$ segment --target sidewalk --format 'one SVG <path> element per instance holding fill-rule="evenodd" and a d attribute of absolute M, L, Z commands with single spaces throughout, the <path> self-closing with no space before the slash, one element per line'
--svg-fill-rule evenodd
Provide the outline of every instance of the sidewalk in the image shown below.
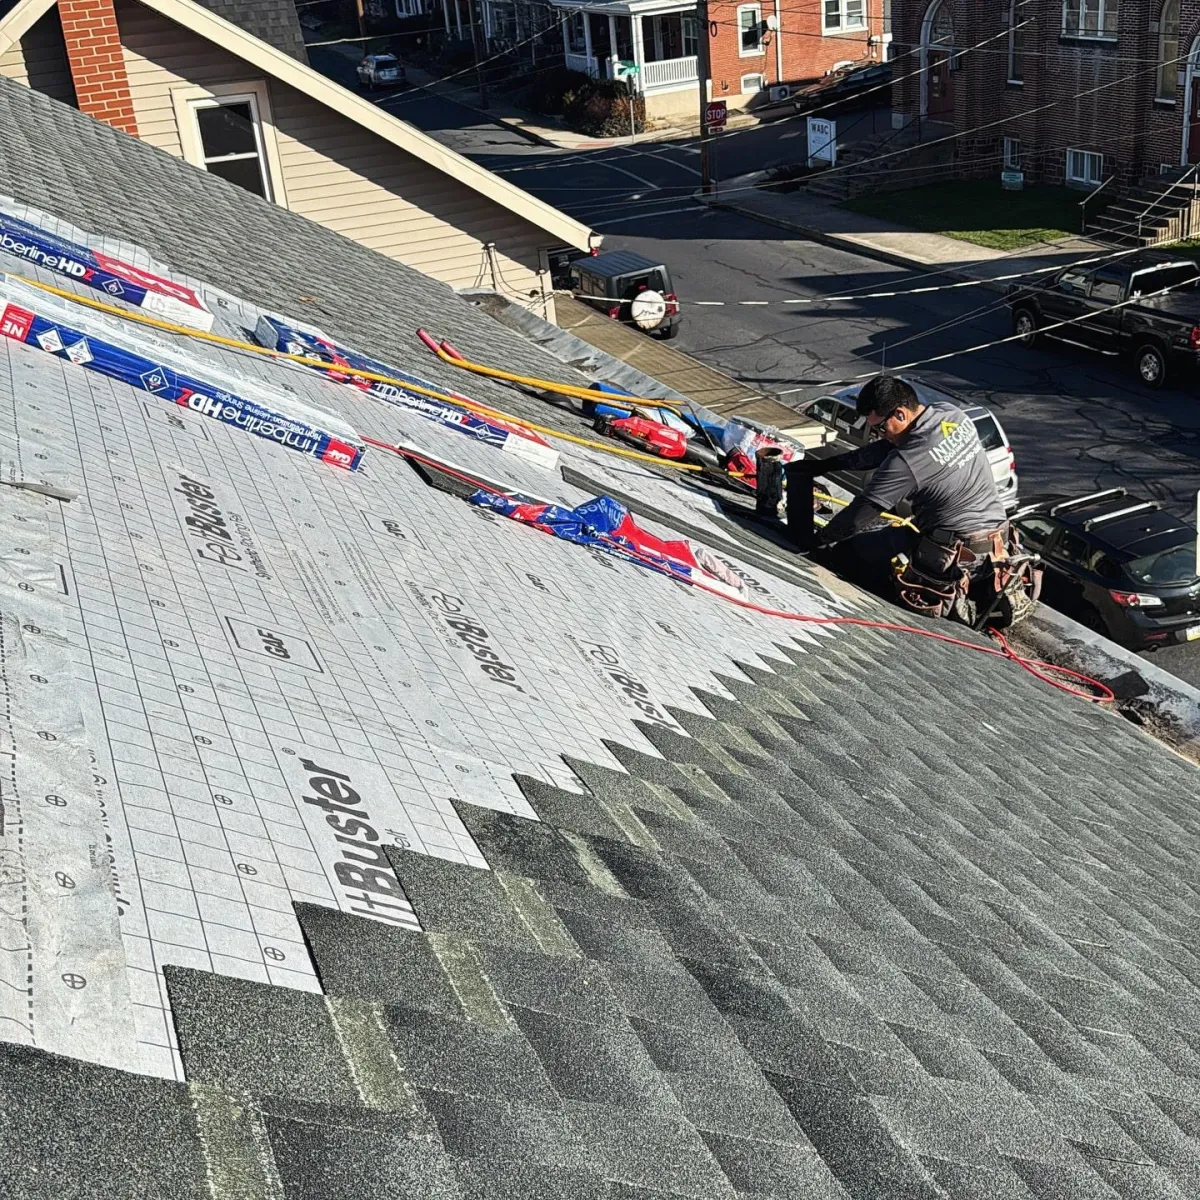
<path fill-rule="evenodd" d="M 1110 253 L 1112 248 L 1079 236 L 1052 243 L 1036 243 L 1019 252 L 996 251 L 938 234 L 913 231 L 877 218 L 853 213 L 832 202 L 808 194 L 802 189 L 789 195 L 765 191 L 753 186 L 764 176 L 760 172 L 720 182 L 715 196 L 696 195 L 696 199 L 712 207 L 745 215 L 815 241 L 906 268 L 931 268 L 954 279 L 977 280 L 999 292 L 1008 286 L 1002 278 L 1069 262 L 1093 253 Z"/>
<path fill-rule="evenodd" d="M 695 123 L 690 123 L 682 128 L 653 129 L 636 135 L 601 139 L 571 130 L 558 117 L 530 113 L 494 95 L 489 96 L 488 109 L 481 109 L 473 72 L 462 74 L 451 80 L 445 80 L 415 67 L 406 66 L 409 81 L 434 94 L 440 95 L 476 112 L 485 119 L 509 128 L 532 143 L 559 149 L 574 150 L 595 150 L 640 143 L 672 140 L 696 134 Z M 758 118 L 747 113 L 730 113 L 727 128 L 750 128 L 762 123 Z"/>

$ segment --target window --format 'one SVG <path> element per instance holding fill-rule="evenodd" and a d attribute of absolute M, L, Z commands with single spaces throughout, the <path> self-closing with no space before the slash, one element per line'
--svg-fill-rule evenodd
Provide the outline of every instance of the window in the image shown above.
<path fill-rule="evenodd" d="M 1124 277 L 1122 271 L 1102 270 L 1094 273 L 1091 294 L 1091 299 L 1108 304 L 1117 304 L 1123 299 L 1124 283 Z"/>
<path fill-rule="evenodd" d="M 568 49 L 569 53 L 583 55 L 587 53 L 587 38 L 585 28 L 585 22 L 588 18 L 586 14 L 579 12 L 573 12 L 567 19 L 566 26 Z"/>
<path fill-rule="evenodd" d="M 1003 168 L 1008 171 L 1021 171 L 1021 164 L 1022 148 L 1020 139 L 1005 136 L 1003 140 Z"/>
<path fill-rule="evenodd" d="M 1025 33 L 1025 22 L 1029 19 L 1029 15 L 1023 12 L 1024 5 L 1017 0 L 1009 0 L 1009 9 L 1008 18 L 1009 30 L 1007 48 L 1007 82 L 1015 84 L 1023 83 L 1023 53 Z"/>
<path fill-rule="evenodd" d="M 827 33 L 862 29 L 866 28 L 865 11 L 865 0 L 823 0 L 823 31 Z"/>
<path fill-rule="evenodd" d="M 192 107 L 199 143 L 200 164 L 206 170 L 267 199 L 271 198 L 256 97 L 252 94 L 206 99 L 195 102 Z"/>
<path fill-rule="evenodd" d="M 1018 526 L 1024 543 L 1035 551 L 1041 551 L 1057 529 L 1057 525 L 1047 519 L 1031 516 L 1020 520 Z"/>
<path fill-rule="evenodd" d="M 697 18 L 693 15 L 683 15 L 682 24 L 683 57 L 698 56 L 698 31 Z"/>
<path fill-rule="evenodd" d="M 1059 277 L 1058 290 L 1067 295 L 1085 297 L 1088 293 L 1091 279 L 1087 273 L 1074 269 L 1068 269 Z"/>
<path fill-rule="evenodd" d="M 744 57 L 763 54 L 761 5 L 742 5 L 737 9 L 739 37 L 739 54 Z"/>
<path fill-rule="evenodd" d="M 740 90 L 743 95 L 756 93 L 762 90 L 764 86 L 764 76 L 760 73 L 741 75 Z"/>
<path fill-rule="evenodd" d="M 424 0 L 395 0 L 395 9 L 397 18 L 402 19 L 410 18 L 420 15 L 424 12 Z"/>
<path fill-rule="evenodd" d="M 1102 181 L 1103 158 L 1100 153 L 1068 148 L 1066 155 L 1066 179 L 1068 183 L 1079 183 L 1095 186 Z"/>
<path fill-rule="evenodd" d="M 1116 40 L 1118 29 L 1119 0 L 1064 0 L 1062 31 L 1064 37 L 1092 38 Z"/>
<path fill-rule="evenodd" d="M 1068 530 L 1064 530 L 1053 548 L 1052 558 L 1059 559 L 1082 567 L 1088 560 L 1091 552 L 1091 548 L 1086 540 L 1078 535 Z"/>
<path fill-rule="evenodd" d="M 1174 103 L 1177 92 L 1177 80 L 1179 69 L 1179 36 L 1180 0 L 1165 0 L 1160 13 L 1159 25 L 1158 58 L 1159 63 L 1156 96 L 1158 100 Z"/>

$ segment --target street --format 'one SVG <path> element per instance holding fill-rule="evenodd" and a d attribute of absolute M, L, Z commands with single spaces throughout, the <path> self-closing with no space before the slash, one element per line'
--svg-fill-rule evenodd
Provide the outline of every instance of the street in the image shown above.
<path fill-rule="evenodd" d="M 757 388 L 797 401 L 818 396 L 820 384 L 992 342 L 1010 333 L 1008 313 L 995 292 L 972 288 L 885 299 L 780 307 L 781 299 L 894 289 L 917 274 L 807 240 L 755 220 L 700 205 L 691 198 L 699 179 L 695 147 L 655 141 L 575 153 L 536 146 L 471 109 L 423 91 L 409 91 L 384 104 L 388 110 L 600 231 L 607 247 L 634 249 L 668 264 L 686 317 L 675 346 Z M 999 415 L 1014 447 L 1023 498 L 1050 491 L 1077 494 L 1117 485 L 1158 502 L 1177 515 L 1193 520 L 1200 483 L 1200 409 L 1194 383 L 1184 380 L 1157 393 L 1142 387 L 1126 363 L 1055 344 L 1031 350 L 1010 343 L 913 369 L 920 377 L 990 407 Z M 789 140 L 799 122 L 725 134 L 717 150 L 718 178 L 797 158 L 800 144 Z M 1158 651 L 1157 664 L 1200 685 L 1200 644 Z M 756 307 L 702 307 L 695 301 L 776 301 Z M 879 119 L 866 113 L 864 135 Z"/>

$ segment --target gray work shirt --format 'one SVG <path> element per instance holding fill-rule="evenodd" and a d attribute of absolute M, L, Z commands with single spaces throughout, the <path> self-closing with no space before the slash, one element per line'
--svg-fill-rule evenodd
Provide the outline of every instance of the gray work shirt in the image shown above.
<path fill-rule="evenodd" d="M 875 470 L 860 498 L 863 503 L 888 512 L 903 499 L 910 498 L 917 527 L 926 534 L 942 528 L 960 536 L 995 529 L 1006 521 L 1006 511 L 996 489 L 992 469 L 973 423 L 960 409 L 943 402 L 929 403 L 897 446 L 880 441 L 838 459 L 839 467 Z"/>

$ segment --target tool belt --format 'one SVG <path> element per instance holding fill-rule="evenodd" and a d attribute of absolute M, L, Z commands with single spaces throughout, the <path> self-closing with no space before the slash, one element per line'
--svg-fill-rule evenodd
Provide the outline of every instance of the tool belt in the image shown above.
<path fill-rule="evenodd" d="M 970 601 L 972 585 L 990 574 L 997 594 L 1003 587 L 1003 564 L 1009 557 L 1010 528 L 1007 522 L 996 529 L 958 534 L 942 528 L 920 536 L 910 560 L 902 557 L 895 562 L 894 580 L 900 602 L 909 609 L 930 617 L 954 617 L 970 624 L 974 622 L 974 608 Z"/>

